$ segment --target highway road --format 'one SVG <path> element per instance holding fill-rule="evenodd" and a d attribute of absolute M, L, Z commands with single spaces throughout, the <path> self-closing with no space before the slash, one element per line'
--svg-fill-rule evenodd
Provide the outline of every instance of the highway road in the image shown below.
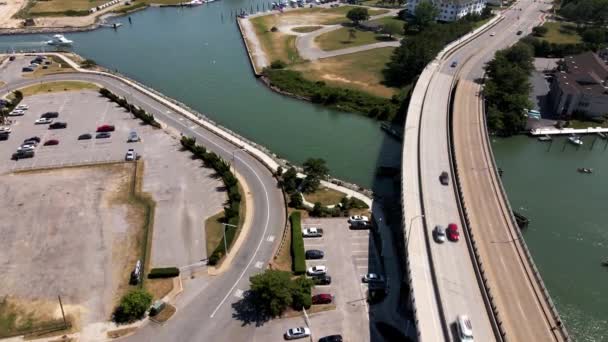
<path fill-rule="evenodd" d="M 245 325 L 240 321 L 233 318 L 234 311 L 231 305 L 239 300 L 240 293 L 248 289 L 248 280 L 251 275 L 261 271 L 271 258 L 275 245 L 280 241 L 285 223 L 285 209 L 283 197 L 271 172 L 260 162 L 247 153 L 234 153 L 234 167 L 247 183 L 253 198 L 254 207 L 247 210 L 253 210 L 253 218 L 250 232 L 234 259 L 231 267 L 222 274 L 203 281 L 196 279 L 184 285 L 191 286 L 179 299 L 180 305 L 178 314 L 165 326 L 149 324 L 124 340 L 135 341 L 251 341 L 255 325 Z M 72 80 L 90 81 L 102 85 L 118 95 L 125 96 L 133 103 L 147 110 L 169 127 L 185 135 L 196 137 L 197 141 L 226 160 L 232 160 L 233 152 L 240 148 L 195 123 L 178 114 L 171 108 L 117 79 L 103 75 L 75 73 L 66 73 L 47 76 L 36 79 L 22 79 L 0 88 L 2 93 L 28 85 L 35 84 L 45 81 Z"/>

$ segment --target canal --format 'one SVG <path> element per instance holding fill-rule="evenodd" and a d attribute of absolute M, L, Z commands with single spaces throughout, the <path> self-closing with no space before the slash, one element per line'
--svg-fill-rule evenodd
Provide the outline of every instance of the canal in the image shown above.
<path fill-rule="evenodd" d="M 89 32 L 65 34 L 75 42 L 74 51 L 106 67 L 120 72 L 183 102 L 214 120 L 295 163 L 300 163 L 308 157 L 326 158 L 333 176 L 371 188 L 376 184 L 375 171 L 378 166 L 395 165 L 400 158 L 400 144 L 380 131 L 378 123 L 359 115 L 338 112 L 281 96 L 270 91 L 253 77 L 240 36 L 231 14 L 240 9 L 262 8 L 262 2 L 226 0 L 194 8 L 153 8 L 131 14 L 132 26 L 125 17 L 109 20 L 125 24 L 116 31 L 108 28 Z M 599 341 L 608 339 L 608 270 L 600 266 L 601 259 L 608 256 L 607 202 L 608 198 L 608 160 L 603 141 L 599 142 L 590 151 L 591 137 L 579 151 L 559 140 L 548 146 L 525 137 L 493 140 L 497 163 L 505 172 L 503 180 L 513 207 L 531 219 L 532 223 L 524 235 L 545 282 L 568 328 L 578 341 Z M 40 42 L 49 39 L 49 35 L 0 36 L 0 50 L 42 48 Z M 592 175 L 577 174 L 576 167 L 595 168 Z"/>

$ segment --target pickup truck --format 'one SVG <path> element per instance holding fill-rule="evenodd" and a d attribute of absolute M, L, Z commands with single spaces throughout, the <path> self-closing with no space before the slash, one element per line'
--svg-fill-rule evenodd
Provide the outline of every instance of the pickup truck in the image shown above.
<path fill-rule="evenodd" d="M 319 228 L 313 227 L 310 228 L 302 229 L 303 237 L 322 237 L 323 235 L 323 230 Z"/>

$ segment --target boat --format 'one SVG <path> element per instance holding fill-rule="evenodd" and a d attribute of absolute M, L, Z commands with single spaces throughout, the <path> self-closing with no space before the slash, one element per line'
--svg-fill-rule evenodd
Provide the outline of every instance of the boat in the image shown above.
<path fill-rule="evenodd" d="M 545 135 L 538 138 L 538 140 L 542 142 L 547 142 L 552 141 L 552 137 L 548 135 Z"/>
<path fill-rule="evenodd" d="M 52 39 L 45 42 L 49 45 L 58 46 L 71 46 L 73 43 L 73 41 L 66 38 L 63 35 L 59 34 L 55 34 Z"/>
<path fill-rule="evenodd" d="M 582 173 L 591 174 L 593 171 L 593 169 L 587 168 L 579 168 L 576 170 L 580 173 Z"/>
<path fill-rule="evenodd" d="M 192 7 L 196 6 L 203 5 L 204 2 L 201 0 L 191 0 L 191 1 L 183 3 L 184 6 Z"/>
<path fill-rule="evenodd" d="M 573 135 L 568 138 L 568 141 L 573 144 L 578 146 L 583 145 L 583 142 L 580 137 L 576 136 L 577 135 Z"/>

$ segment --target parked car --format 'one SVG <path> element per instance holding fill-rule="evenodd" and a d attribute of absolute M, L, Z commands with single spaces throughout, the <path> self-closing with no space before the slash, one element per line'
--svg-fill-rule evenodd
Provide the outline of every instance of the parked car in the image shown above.
<path fill-rule="evenodd" d="M 8 140 L 8 139 L 10 136 L 10 132 L 0 132 L 0 141 Z"/>
<path fill-rule="evenodd" d="M 37 140 L 33 140 L 27 139 L 23 141 L 23 145 L 24 144 L 30 145 L 37 146 L 39 142 Z"/>
<path fill-rule="evenodd" d="M 354 222 L 359 222 L 363 221 L 365 222 L 369 222 L 369 218 L 367 216 L 355 215 L 350 217 L 349 216 L 348 222 L 352 224 Z"/>
<path fill-rule="evenodd" d="M 456 323 L 458 334 L 459 340 L 463 342 L 472 342 L 474 341 L 472 328 L 472 324 L 468 316 L 464 315 L 459 315 L 457 318 Z"/>
<path fill-rule="evenodd" d="M 370 229 L 372 225 L 371 222 L 367 221 L 354 221 L 350 223 L 350 227 L 353 229 Z"/>
<path fill-rule="evenodd" d="M 98 139 L 109 138 L 111 137 L 111 133 L 105 132 L 100 133 L 96 134 L 95 138 Z"/>
<path fill-rule="evenodd" d="M 12 155 L 12 159 L 15 160 L 17 160 L 26 158 L 30 158 L 34 157 L 35 152 L 34 152 L 33 148 L 32 150 L 26 150 L 18 151 Z"/>
<path fill-rule="evenodd" d="M 449 240 L 455 242 L 459 240 L 459 233 L 457 225 L 453 223 L 451 223 L 448 225 L 447 232 L 447 236 Z"/>
<path fill-rule="evenodd" d="M 27 66 L 22 68 L 22 72 L 33 72 L 35 68 L 34 68 L 31 66 Z"/>
<path fill-rule="evenodd" d="M 319 339 L 318 342 L 343 342 L 343 339 L 341 335 L 329 335 L 331 336 L 326 336 Z"/>
<path fill-rule="evenodd" d="M 303 237 L 322 237 L 323 235 L 323 230 L 319 228 L 314 227 L 310 227 L 302 230 L 303 234 Z"/>
<path fill-rule="evenodd" d="M 105 124 L 98 127 L 97 126 L 96 132 L 111 132 L 115 130 L 115 127 L 112 125 Z"/>
<path fill-rule="evenodd" d="M 17 148 L 17 152 L 22 151 L 29 150 L 33 150 L 36 146 L 28 144 L 23 144 Z"/>
<path fill-rule="evenodd" d="M 310 329 L 306 327 L 297 327 L 299 328 L 294 328 L 288 329 L 286 333 L 284 334 L 284 338 L 288 340 L 303 338 L 308 337 L 311 335 Z"/>
<path fill-rule="evenodd" d="M 49 124 L 53 122 L 53 120 L 48 118 L 40 118 L 36 120 L 35 119 L 35 124 Z"/>
<path fill-rule="evenodd" d="M 46 112 L 39 117 L 42 118 L 57 118 L 59 115 L 59 113 L 57 112 Z"/>
<path fill-rule="evenodd" d="M 453 68 L 457 66 L 458 62 L 457 61 L 453 61 L 451 64 L 452 69 Z"/>
<path fill-rule="evenodd" d="M 382 282 L 384 281 L 383 277 L 375 273 L 368 273 L 362 277 L 362 281 L 363 283 Z"/>
<path fill-rule="evenodd" d="M 134 161 L 136 158 L 136 154 L 133 149 L 128 149 L 128 150 L 125 156 L 125 160 L 128 161 Z"/>
<path fill-rule="evenodd" d="M 41 138 L 37 136 L 32 136 L 34 137 L 31 137 L 25 140 L 26 141 L 37 141 L 35 142 L 39 143 L 41 142 Z"/>
<path fill-rule="evenodd" d="M 28 110 L 29 108 L 30 107 L 26 104 L 20 104 L 16 106 L 15 109 L 20 110 Z"/>
<path fill-rule="evenodd" d="M 12 55 L 9 57 L 9 61 L 14 61 L 16 58 L 16 56 Z"/>
<path fill-rule="evenodd" d="M 318 265 L 316 266 L 315 266 L 308 268 L 307 273 L 309 276 L 318 275 L 323 275 L 327 273 L 327 269 L 326 266 L 322 265 Z"/>
<path fill-rule="evenodd" d="M 45 141 L 44 146 L 48 146 L 57 145 L 59 144 L 59 140 L 55 139 L 52 139 Z"/>
<path fill-rule="evenodd" d="M 317 294 L 312 297 L 312 304 L 330 304 L 333 300 L 332 296 L 329 294 Z"/>
<path fill-rule="evenodd" d="M 60 129 L 67 128 L 67 123 L 65 122 L 55 122 L 49 125 L 49 129 Z"/>
<path fill-rule="evenodd" d="M 137 132 L 133 131 L 131 131 L 128 136 L 127 142 L 138 142 L 140 141 L 140 137 L 138 136 Z"/>
<path fill-rule="evenodd" d="M 441 243 L 445 242 L 446 238 L 446 233 L 445 228 L 439 225 L 438 225 L 434 228 L 433 232 L 434 238 L 436 242 Z"/>
<path fill-rule="evenodd" d="M 324 256 L 324 252 L 320 250 L 316 250 L 312 249 L 314 250 L 307 250 L 305 253 L 306 260 L 307 259 L 322 259 Z"/>
<path fill-rule="evenodd" d="M 443 171 L 440 175 L 439 179 L 440 179 L 441 184 L 447 186 L 449 183 L 449 176 L 447 172 L 445 171 Z"/>
<path fill-rule="evenodd" d="M 522 30 L 518 30 L 520 31 L 517 31 L 516 35 L 520 35 L 524 32 Z"/>
<path fill-rule="evenodd" d="M 88 140 L 92 138 L 92 135 L 88 133 L 84 133 L 86 134 L 82 134 L 78 136 L 78 140 Z"/>
<path fill-rule="evenodd" d="M 332 280 L 331 278 L 332 277 L 325 274 L 326 275 L 313 276 L 312 279 L 315 285 L 330 285 Z"/>
<path fill-rule="evenodd" d="M 25 111 L 23 110 L 16 109 L 12 111 L 7 115 L 10 116 L 23 116 L 25 113 Z"/>

